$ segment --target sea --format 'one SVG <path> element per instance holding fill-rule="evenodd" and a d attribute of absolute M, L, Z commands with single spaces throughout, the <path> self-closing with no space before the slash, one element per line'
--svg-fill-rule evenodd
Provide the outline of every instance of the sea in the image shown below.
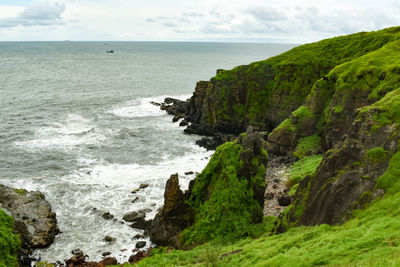
<path fill-rule="evenodd" d="M 182 190 L 187 189 L 190 180 L 205 167 L 213 151 L 208 151 L 194 144 L 201 136 L 184 134 L 183 128 L 172 122 L 172 118 L 149 101 L 162 102 L 166 96 L 184 100 L 191 96 L 197 81 L 208 80 L 215 75 L 217 69 L 230 69 L 236 66 L 268 58 L 281 53 L 295 46 L 287 44 L 209 43 L 181 42 L 0 42 L 0 183 L 11 187 L 42 191 L 57 215 L 58 225 L 61 232 L 50 247 L 34 251 L 33 256 L 49 262 L 62 261 L 71 257 L 73 249 L 80 249 L 94 261 L 102 260 L 102 252 L 109 252 L 121 262 L 127 261 L 137 241 L 132 237 L 144 231 L 132 228 L 121 219 L 128 212 L 148 209 L 147 219 L 153 218 L 163 203 L 163 196 L 166 180 L 174 173 L 178 173 Z M 106 211 L 114 216 L 114 220 L 106 220 L 102 216 Z M 131 193 L 142 184 L 150 185 L 135 194 Z M 104 241 L 105 236 L 115 237 L 117 241 L 110 243 Z M 139 239 L 147 242 L 145 249 L 153 245 L 147 237 Z M 105 53 L 111 49 L 115 53 Z"/>

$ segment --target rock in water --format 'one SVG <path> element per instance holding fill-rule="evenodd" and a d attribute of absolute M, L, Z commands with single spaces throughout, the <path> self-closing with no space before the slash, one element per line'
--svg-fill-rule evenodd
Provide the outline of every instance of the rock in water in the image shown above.
<path fill-rule="evenodd" d="M 162 209 L 149 224 L 147 228 L 148 233 L 152 241 L 158 245 L 169 245 L 174 247 L 178 247 L 180 246 L 178 234 L 185 229 L 185 228 L 193 223 L 193 209 L 186 203 L 184 194 L 181 190 L 179 184 L 178 174 L 172 174 L 166 184 L 164 196 L 164 205 Z"/>
<path fill-rule="evenodd" d="M 48 247 L 53 241 L 59 230 L 57 226 L 56 215 L 51 209 L 51 205 L 46 201 L 44 195 L 38 191 L 27 191 L 23 189 L 15 189 L 0 185 L 0 207 L 14 217 L 14 232 L 20 235 L 21 243 L 23 249 L 30 251 L 34 249 Z"/>

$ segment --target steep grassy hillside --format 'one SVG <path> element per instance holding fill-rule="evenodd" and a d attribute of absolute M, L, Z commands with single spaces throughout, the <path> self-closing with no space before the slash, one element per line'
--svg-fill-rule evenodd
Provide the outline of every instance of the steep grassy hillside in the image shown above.
<path fill-rule="evenodd" d="M 189 251 L 160 251 L 142 262 L 138 266 L 305 266 L 400 266 L 400 126 L 400 26 L 376 32 L 362 33 L 329 39 L 295 48 L 279 56 L 228 71 L 220 71 L 209 83 L 198 86 L 191 100 L 191 113 L 194 128 L 238 133 L 251 124 L 255 129 L 266 130 L 267 148 L 270 158 L 279 157 L 295 161 L 290 171 L 287 185 L 293 202 L 278 218 L 270 217 L 264 218 L 264 235 L 255 239 L 246 238 L 230 245 L 210 236 L 200 241 L 210 241 Z M 227 143 L 218 149 L 213 162 L 197 178 L 198 187 L 205 183 L 208 190 L 202 190 L 202 197 L 211 200 L 215 189 L 222 190 L 224 195 L 228 196 L 240 188 L 239 184 L 230 182 L 229 170 L 239 170 L 240 161 L 237 153 L 224 153 L 223 165 L 215 166 L 215 158 L 221 157 L 220 152 L 235 149 L 234 145 Z M 228 236 L 231 231 L 217 220 L 210 220 L 209 214 L 224 214 L 225 210 L 211 208 L 198 213 L 197 222 L 205 222 L 207 227 L 199 227 L 201 234 L 207 236 L 223 229 Z M 228 217 L 231 224 L 240 223 L 250 215 L 244 211 L 233 213 L 234 217 Z M 227 197 L 237 208 L 251 198 L 238 198 L 238 192 L 234 199 Z M 202 201 L 201 208 L 207 207 Z M 213 183 L 216 176 L 219 182 Z"/>
<path fill-rule="evenodd" d="M 17 235 L 12 233 L 13 225 L 13 221 L 12 217 L 8 216 L 1 208 L 0 210 L 0 267 L 4 267 L 17 266 L 17 255 L 20 248 L 20 241 Z"/>

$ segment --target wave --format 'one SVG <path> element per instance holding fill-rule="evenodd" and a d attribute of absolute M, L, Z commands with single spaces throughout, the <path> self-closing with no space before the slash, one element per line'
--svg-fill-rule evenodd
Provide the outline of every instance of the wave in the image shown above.
<path fill-rule="evenodd" d="M 30 151 L 55 150 L 69 151 L 79 146 L 86 145 L 98 145 L 105 141 L 106 137 L 103 133 L 93 125 L 92 121 L 77 114 L 68 114 L 64 122 L 57 122 L 51 123 L 47 126 L 38 128 L 35 132 L 35 138 L 33 139 L 13 142 L 18 147 Z"/>
<path fill-rule="evenodd" d="M 152 97 L 140 98 L 126 102 L 120 106 L 114 107 L 106 112 L 119 117 L 128 118 L 156 117 L 163 116 L 167 114 L 149 102 L 155 102 L 160 103 L 164 101 L 167 96 L 159 96 L 157 97 Z M 186 99 L 191 95 L 179 95 L 173 98 Z"/>

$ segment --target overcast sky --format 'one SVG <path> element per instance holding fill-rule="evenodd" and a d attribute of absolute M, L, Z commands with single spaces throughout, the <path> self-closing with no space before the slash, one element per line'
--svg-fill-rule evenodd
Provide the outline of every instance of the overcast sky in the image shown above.
<path fill-rule="evenodd" d="M 124 0 L 0 0 L 0 41 L 29 40 L 97 40 L 150 41 L 213 41 L 302 43 L 314 41 L 328 37 L 363 31 L 377 30 L 387 27 L 400 25 L 400 1 L 396 0 L 365 1 L 356 0 L 255 0 Z"/>

